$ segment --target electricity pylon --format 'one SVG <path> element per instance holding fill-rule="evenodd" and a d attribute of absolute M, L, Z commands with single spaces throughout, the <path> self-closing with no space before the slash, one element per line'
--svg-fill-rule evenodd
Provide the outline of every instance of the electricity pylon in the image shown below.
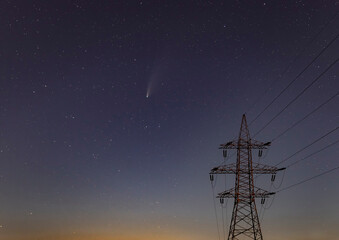
<path fill-rule="evenodd" d="M 272 143 L 268 142 L 261 142 L 251 139 L 248 128 L 245 113 L 242 117 L 242 121 L 238 140 L 231 141 L 220 145 L 219 149 L 223 149 L 223 154 L 225 158 L 227 154 L 227 149 L 237 149 L 237 160 L 235 164 L 234 163 L 220 166 L 213 168 L 210 172 L 210 179 L 212 182 L 214 178 L 214 174 L 236 174 L 235 187 L 224 191 L 218 194 L 217 198 L 220 198 L 220 202 L 223 203 L 225 198 L 234 198 L 234 203 L 231 222 L 229 227 L 228 240 L 252 239 L 257 240 L 261 240 L 263 239 L 255 202 L 255 198 L 261 198 L 261 203 L 263 204 L 266 198 L 276 193 L 267 191 L 254 186 L 253 174 L 272 174 L 272 182 L 275 178 L 277 171 L 283 170 L 286 168 L 279 168 L 252 162 L 252 149 L 259 149 L 259 157 L 262 153 L 262 150 L 267 148 Z"/>

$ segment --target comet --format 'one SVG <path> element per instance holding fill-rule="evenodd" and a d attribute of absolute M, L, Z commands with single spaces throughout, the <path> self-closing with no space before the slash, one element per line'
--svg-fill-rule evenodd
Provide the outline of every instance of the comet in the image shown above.
<path fill-rule="evenodd" d="M 155 62 L 150 74 L 149 80 L 147 85 L 146 98 L 150 98 L 150 96 L 156 92 L 159 87 L 160 81 L 163 81 L 165 75 L 168 70 L 167 62 L 166 58 L 162 58 L 160 59 L 159 59 Z"/>
<path fill-rule="evenodd" d="M 147 98 L 149 98 L 151 95 L 153 91 L 157 81 L 157 72 L 155 75 L 154 72 L 151 76 L 147 86 L 146 97 Z"/>
<path fill-rule="evenodd" d="M 151 90 L 151 84 L 149 83 L 147 88 L 146 97 L 147 98 L 149 98 Z"/>

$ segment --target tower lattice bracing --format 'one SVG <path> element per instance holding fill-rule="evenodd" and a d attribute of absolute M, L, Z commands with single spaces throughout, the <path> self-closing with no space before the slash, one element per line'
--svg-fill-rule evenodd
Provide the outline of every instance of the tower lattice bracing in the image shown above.
<path fill-rule="evenodd" d="M 223 203 L 223 198 L 234 198 L 234 203 L 231 221 L 228 234 L 228 240 L 237 240 L 250 239 L 261 240 L 263 239 L 257 211 L 255 201 L 256 198 L 261 198 L 262 202 L 271 195 L 276 194 L 273 192 L 269 192 L 259 188 L 254 185 L 254 180 L 253 176 L 256 174 L 271 174 L 275 176 L 276 172 L 283 169 L 252 162 L 252 149 L 259 149 L 259 155 L 262 154 L 262 150 L 267 148 L 270 144 L 270 142 L 265 143 L 253 140 L 250 137 L 245 115 L 243 115 L 241 125 L 239 136 L 237 140 L 231 141 L 225 144 L 220 144 L 220 149 L 223 149 L 223 154 L 225 158 L 227 149 L 236 149 L 237 153 L 237 159 L 235 164 L 233 163 L 216 167 L 211 170 L 210 175 L 212 181 L 215 174 L 235 174 L 235 187 L 224 191 L 218 194 L 217 198 L 220 198 L 220 202 Z"/>

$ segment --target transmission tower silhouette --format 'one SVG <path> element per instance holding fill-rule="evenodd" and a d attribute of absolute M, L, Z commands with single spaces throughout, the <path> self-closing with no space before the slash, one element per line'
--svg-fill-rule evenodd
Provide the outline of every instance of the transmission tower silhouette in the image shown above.
<path fill-rule="evenodd" d="M 261 198 L 261 204 L 264 204 L 265 199 L 276 193 L 274 192 L 270 192 L 254 186 L 253 174 L 272 174 L 271 181 L 275 181 L 275 176 L 278 171 L 286 169 L 252 162 L 252 149 L 258 149 L 259 158 L 262 155 L 263 149 L 267 149 L 271 142 L 262 142 L 251 139 L 248 128 L 245 113 L 242 117 L 241 127 L 238 139 L 220 145 L 219 149 L 223 149 L 223 155 L 226 159 L 227 153 L 227 149 L 237 149 L 237 158 L 236 163 L 233 163 L 216 167 L 210 171 L 210 180 L 213 181 L 215 174 L 235 174 L 235 187 L 217 194 L 217 197 L 223 205 L 225 198 L 234 198 L 234 205 L 228 235 L 228 240 L 252 239 L 257 240 L 261 240 L 263 239 L 256 206 L 255 202 L 255 198 Z"/>

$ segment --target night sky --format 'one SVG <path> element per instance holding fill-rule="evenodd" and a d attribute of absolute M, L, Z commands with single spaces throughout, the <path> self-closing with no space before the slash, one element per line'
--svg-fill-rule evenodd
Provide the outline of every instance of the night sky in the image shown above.
<path fill-rule="evenodd" d="M 223 163 L 222 153 L 218 150 L 219 144 L 234 140 L 239 132 L 242 114 L 251 122 L 339 33 L 338 1 L 71 1 L 15 1 L 7 0 L 0 3 L 0 239 L 7 240 L 193 240 L 219 239 L 209 176 L 210 169 Z M 292 239 L 299 240 L 339 239 L 339 200 L 338 170 L 277 194 L 271 207 L 261 213 L 263 238 L 274 240 Z M 262 162 L 269 165 L 275 165 L 338 126 L 339 120 L 338 97 L 335 97 L 287 133 L 273 141 Z M 265 142 L 271 140 L 339 91 L 339 63 L 336 63 L 295 101 L 254 138 Z M 252 137 L 257 132 L 330 65 L 338 58 L 339 42 L 337 38 L 276 101 L 249 127 Z M 334 145 L 287 169 L 280 189 L 338 166 L 339 145 Z M 335 130 L 315 144 L 289 159 L 280 166 L 286 166 L 338 140 L 339 132 Z M 234 176 L 219 177 L 215 191 L 220 192 L 234 185 Z M 258 186 L 270 190 L 271 176 L 264 176 L 257 179 Z M 233 202 L 229 199 L 225 223 L 227 231 Z M 222 236 L 222 217 L 220 205 L 216 200 L 219 226 Z M 275 184 L 278 188 L 283 174 L 279 173 Z M 257 151 L 253 151 L 254 162 L 258 160 Z M 236 161 L 233 155 L 227 163 Z"/>

